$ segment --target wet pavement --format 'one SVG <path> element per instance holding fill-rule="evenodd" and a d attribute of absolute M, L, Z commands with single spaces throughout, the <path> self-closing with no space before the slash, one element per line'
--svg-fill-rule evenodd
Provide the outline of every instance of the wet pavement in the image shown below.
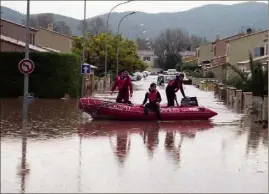
<path fill-rule="evenodd" d="M 185 92 L 187 96 L 197 96 L 199 103 L 219 113 L 209 121 L 190 122 L 186 121 L 168 122 L 132 122 L 92 121 L 85 113 L 81 121 L 80 113 L 77 109 L 77 101 L 73 100 L 68 101 L 58 100 L 36 100 L 29 106 L 29 133 L 21 139 L 21 128 L 22 100 L 1 100 L 1 193 L 58 192 L 171 192 L 257 192 L 268 193 L 268 130 L 251 124 L 249 119 L 228 109 L 214 97 L 213 93 L 201 91 L 193 86 L 185 86 Z M 156 77 L 148 77 L 146 81 L 136 82 L 137 90 L 131 100 L 135 103 L 142 103 L 145 92 L 152 81 L 156 81 Z M 166 102 L 164 88 L 159 88 L 164 103 Z"/>

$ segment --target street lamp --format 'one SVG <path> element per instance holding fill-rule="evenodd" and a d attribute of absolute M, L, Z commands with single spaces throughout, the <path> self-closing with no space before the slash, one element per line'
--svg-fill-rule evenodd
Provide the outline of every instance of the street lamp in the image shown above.
<path fill-rule="evenodd" d="M 120 23 L 119 21 L 117 35 L 118 37 L 119 35 L 120 26 L 123 20 L 129 16 L 134 14 L 137 12 L 132 12 L 128 14 L 127 14 L 121 18 Z M 116 67 L 117 65 L 116 70 L 116 75 L 118 75 L 118 63 L 119 49 L 119 41 L 117 38 L 117 56 Z"/>
<path fill-rule="evenodd" d="M 138 24 L 140 25 L 136 25 L 129 30 L 128 32 L 127 39 L 129 39 L 130 32 L 137 28 L 144 26 L 144 24 Z"/>
<path fill-rule="evenodd" d="M 120 3 L 114 6 L 110 11 L 107 16 L 106 23 L 106 29 L 108 35 L 109 16 L 110 17 L 111 12 L 117 7 L 124 4 L 131 2 L 131 0 L 128 0 L 128 1 Z M 107 34 L 105 37 L 105 77 L 107 74 L 107 54 L 108 56 L 107 49 Z"/>
<path fill-rule="evenodd" d="M 84 12 L 83 27 L 83 41 L 82 46 L 83 44 L 82 53 L 82 65 L 84 65 L 85 61 L 85 44 L 86 28 L 86 7 L 87 3 L 86 5 L 86 0 L 84 0 Z M 81 97 L 85 96 L 84 95 L 84 75 L 82 75 L 81 91 Z"/>

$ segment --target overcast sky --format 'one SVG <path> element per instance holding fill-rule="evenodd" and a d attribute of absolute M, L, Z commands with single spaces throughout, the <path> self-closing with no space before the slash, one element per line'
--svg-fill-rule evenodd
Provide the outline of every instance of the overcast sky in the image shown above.
<path fill-rule="evenodd" d="M 172 12 L 185 11 L 197 7 L 208 4 L 221 4 L 230 5 L 242 2 L 244 1 L 131 1 L 130 3 L 122 5 L 118 7 L 114 10 L 115 12 L 134 11 L 140 11 L 149 13 Z M 83 19 L 83 11 L 84 1 L 31 1 L 30 6 L 30 14 L 45 13 L 54 13 L 71 17 L 79 19 Z M 87 0 L 87 18 L 102 14 L 109 12 L 112 7 L 121 2 L 122 1 L 93 1 Z M 22 13 L 26 13 L 26 1 L 2 1 L 2 5 L 20 12 Z M 269 1 L 262 1 L 267 3 Z"/>

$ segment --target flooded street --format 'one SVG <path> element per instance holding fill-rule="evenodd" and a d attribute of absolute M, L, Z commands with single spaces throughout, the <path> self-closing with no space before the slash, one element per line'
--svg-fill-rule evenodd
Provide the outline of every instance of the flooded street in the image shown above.
<path fill-rule="evenodd" d="M 202 91 L 192 86 L 184 86 L 186 96 L 197 96 L 199 104 L 215 111 L 219 114 L 208 121 L 147 122 L 91 121 L 87 115 L 83 114 L 83 122 L 81 122 L 76 100 L 65 101 L 61 100 L 37 100 L 31 103 L 29 110 L 29 132 L 26 139 L 21 138 L 21 130 L 22 100 L 13 99 L 9 100 L 1 100 L 1 193 L 68 192 L 158 192 L 222 192 L 252 192 L 268 193 L 268 130 L 250 126 L 247 119 L 225 107 L 223 103 L 214 98 L 213 92 Z M 141 104 L 149 84 L 158 78 L 156 77 L 147 77 L 147 80 L 134 83 L 137 87 L 132 102 Z M 163 98 L 162 103 L 167 103 L 164 88 L 158 88 Z"/>

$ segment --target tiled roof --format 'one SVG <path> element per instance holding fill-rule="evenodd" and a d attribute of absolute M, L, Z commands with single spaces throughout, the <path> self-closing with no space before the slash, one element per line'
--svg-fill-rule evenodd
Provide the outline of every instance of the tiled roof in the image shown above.
<path fill-rule="evenodd" d="M 2 40 L 10 43 L 15 44 L 19 46 L 25 47 L 26 45 L 26 43 L 22 41 L 17 40 L 3 35 L 1 35 L 0 38 Z M 34 45 L 29 44 L 29 49 L 40 52 L 49 52 L 48 50 L 38 47 Z"/>
<path fill-rule="evenodd" d="M 243 35 L 245 36 L 239 36 L 241 37 L 234 38 L 230 40 L 226 40 L 227 42 L 236 40 L 247 37 L 258 34 L 266 32 L 268 32 L 268 30 L 262 30 L 264 31 L 259 31 L 254 33 L 248 34 Z"/>
<path fill-rule="evenodd" d="M 2 18 L 0 19 L 6 22 L 14 24 L 18 26 L 26 28 L 26 26 L 18 23 L 13 22 L 9 20 Z M 38 29 L 30 27 L 30 30 L 38 31 Z"/>

